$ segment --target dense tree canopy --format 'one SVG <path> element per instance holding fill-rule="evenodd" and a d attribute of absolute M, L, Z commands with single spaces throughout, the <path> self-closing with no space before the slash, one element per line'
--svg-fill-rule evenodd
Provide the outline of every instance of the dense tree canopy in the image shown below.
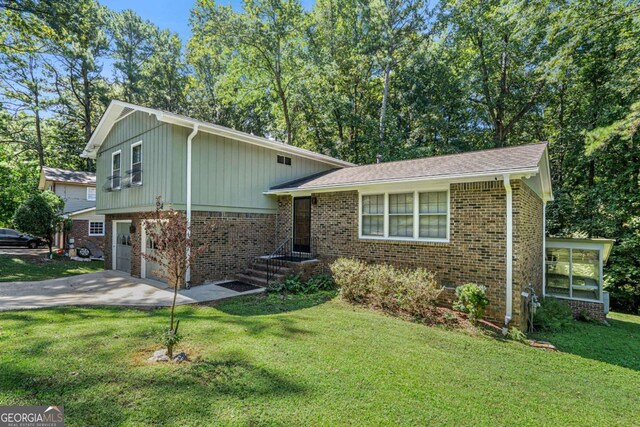
<path fill-rule="evenodd" d="M 603 236 L 618 239 L 607 273 L 607 287 L 627 306 L 640 307 L 640 135 L 640 2 L 623 0 L 540 1 L 512 0 L 441 0 L 433 4 L 422 0 L 320 0 L 308 11 L 296 0 L 245 0 L 241 11 L 210 0 L 195 0 L 191 14 L 192 38 L 187 41 L 129 11 L 111 12 L 94 0 L 0 0 L 0 224 L 8 224 L 17 205 L 35 189 L 39 165 L 94 168 L 77 157 L 111 98 L 120 99 L 177 112 L 360 163 L 374 162 L 377 155 L 392 160 L 549 140 L 555 199 L 548 207 L 548 231 L 555 235 Z"/>

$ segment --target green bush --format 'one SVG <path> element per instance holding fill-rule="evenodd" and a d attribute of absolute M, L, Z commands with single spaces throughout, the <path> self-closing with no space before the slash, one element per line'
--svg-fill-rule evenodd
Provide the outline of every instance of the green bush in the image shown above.
<path fill-rule="evenodd" d="M 437 284 L 434 274 L 424 269 L 399 269 L 392 266 L 383 264 L 369 265 L 356 260 L 340 258 L 330 266 L 336 284 L 340 287 L 341 295 L 349 302 L 367 305 L 392 313 L 401 313 L 421 318 L 429 316 L 436 304 L 437 299 L 441 292 L 441 288 Z"/>
<path fill-rule="evenodd" d="M 488 298 L 486 296 L 486 287 L 484 286 L 473 283 L 469 283 L 456 288 L 456 300 L 454 301 L 453 308 L 468 314 L 470 319 L 476 321 L 483 318 L 485 310 L 489 302 Z"/>
<path fill-rule="evenodd" d="M 311 293 L 323 291 L 330 291 L 335 289 L 335 284 L 331 276 L 324 274 L 317 274 L 309 278 L 306 283 L 306 292 Z"/>
<path fill-rule="evenodd" d="M 567 304 L 556 298 L 549 297 L 541 300 L 541 302 L 534 315 L 533 320 L 534 328 L 538 330 L 553 331 L 557 331 L 569 326 L 573 325 L 574 322 L 572 310 Z"/>
<path fill-rule="evenodd" d="M 300 275 L 290 276 L 284 279 L 284 281 L 270 284 L 268 288 L 269 292 L 279 293 L 302 294 L 308 294 L 325 291 L 329 291 L 335 288 L 334 283 L 330 276 L 319 274 L 311 277 L 305 282 L 302 281 Z"/>

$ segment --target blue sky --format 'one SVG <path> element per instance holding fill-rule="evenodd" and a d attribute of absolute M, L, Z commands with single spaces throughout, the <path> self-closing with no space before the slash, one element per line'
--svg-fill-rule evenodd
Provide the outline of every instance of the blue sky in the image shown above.
<path fill-rule="evenodd" d="M 148 20 L 159 26 L 162 29 L 169 29 L 179 34 L 183 41 L 183 44 L 187 42 L 191 34 L 189 26 L 189 19 L 190 11 L 195 3 L 195 0 L 191 1 L 177 0 L 98 0 L 104 5 L 115 11 L 121 11 L 127 9 L 131 9 L 143 18 Z M 227 5 L 231 4 L 236 10 L 240 10 L 242 6 L 242 0 L 222 0 L 218 3 Z M 302 0 L 303 6 L 308 10 L 312 7 L 315 2 L 314 0 Z"/>

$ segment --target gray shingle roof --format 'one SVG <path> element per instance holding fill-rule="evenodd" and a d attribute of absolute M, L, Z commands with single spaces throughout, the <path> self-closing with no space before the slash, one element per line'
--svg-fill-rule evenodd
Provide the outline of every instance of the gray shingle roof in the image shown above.
<path fill-rule="evenodd" d="M 327 188 L 352 185 L 400 180 L 413 180 L 443 178 L 461 175 L 469 176 L 521 171 L 534 169 L 538 166 L 548 143 L 538 143 L 518 146 L 439 156 L 358 166 L 332 170 L 275 186 L 270 190 L 293 189 L 308 189 Z"/>
<path fill-rule="evenodd" d="M 96 178 L 95 173 L 89 172 L 68 170 L 59 168 L 46 167 L 43 167 L 43 172 L 45 176 L 45 180 L 50 181 L 66 183 L 70 183 L 92 185 L 96 185 Z"/>

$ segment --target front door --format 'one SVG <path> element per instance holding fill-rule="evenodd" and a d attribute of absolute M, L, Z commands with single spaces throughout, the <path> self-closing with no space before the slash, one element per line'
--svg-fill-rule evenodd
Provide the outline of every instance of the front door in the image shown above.
<path fill-rule="evenodd" d="M 115 222 L 115 262 L 115 269 L 121 271 L 129 273 L 131 272 L 131 245 L 130 222 Z"/>
<path fill-rule="evenodd" d="M 299 252 L 310 253 L 311 245 L 311 197 L 301 197 L 297 198 L 294 198 L 293 227 L 293 252 Z"/>

